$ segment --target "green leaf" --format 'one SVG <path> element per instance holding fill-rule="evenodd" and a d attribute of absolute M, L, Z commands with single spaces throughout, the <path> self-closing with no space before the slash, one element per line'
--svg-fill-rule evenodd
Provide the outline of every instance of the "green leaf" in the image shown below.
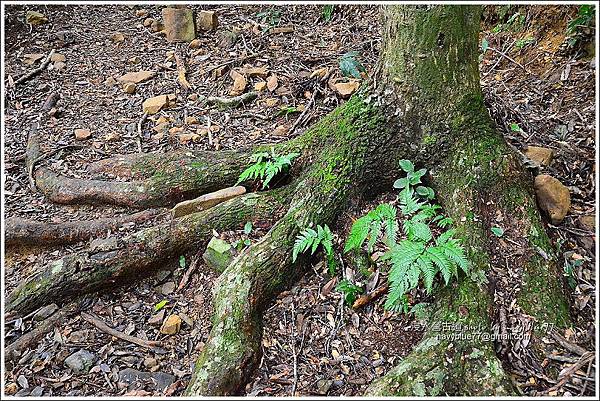
<path fill-rule="evenodd" d="M 409 183 L 408 178 L 400 178 L 394 182 L 393 187 L 397 189 L 402 189 L 408 185 Z"/>
<path fill-rule="evenodd" d="M 247 235 L 251 233 L 253 226 L 252 227 L 252 222 L 248 221 L 244 226 L 244 233 Z"/>
<path fill-rule="evenodd" d="M 363 292 L 363 290 L 361 287 L 357 286 L 346 279 L 342 279 L 336 286 L 336 290 L 344 295 L 345 302 L 350 306 L 354 303 L 357 295 Z"/>
<path fill-rule="evenodd" d="M 328 22 L 331 20 L 334 9 L 334 5 L 332 4 L 327 4 L 329 5 L 324 5 L 322 14 L 325 21 Z"/>
<path fill-rule="evenodd" d="M 498 237 L 502 237 L 504 233 L 504 231 L 501 227 L 493 226 L 495 227 L 491 227 L 491 229 L 492 233 Z"/>
<path fill-rule="evenodd" d="M 403 171 L 408 173 L 414 171 L 414 166 L 412 162 L 409 160 L 403 159 L 399 161 L 399 165 Z"/>
<path fill-rule="evenodd" d="M 157 312 L 161 310 L 168 302 L 168 300 L 164 299 L 155 305 L 154 308 L 155 312 Z"/>
<path fill-rule="evenodd" d="M 365 68 L 356 58 L 358 55 L 358 53 L 354 51 L 345 54 L 340 58 L 339 65 L 341 71 L 343 76 L 348 77 L 353 77 L 359 79 L 361 78 L 361 72 L 366 72 Z"/>
<path fill-rule="evenodd" d="M 516 132 L 520 132 L 522 131 L 519 125 L 520 124 L 515 123 L 511 123 L 510 126 L 511 131 Z"/>
<path fill-rule="evenodd" d="M 185 268 L 186 264 L 186 260 L 184 256 L 182 254 L 179 258 L 179 264 L 181 268 Z"/>
<path fill-rule="evenodd" d="M 251 245 L 251 243 L 250 239 L 245 239 L 243 242 L 244 245 L 249 246 Z"/>
<path fill-rule="evenodd" d="M 481 46 L 483 54 L 484 53 L 488 50 L 489 46 L 489 42 L 484 38 L 482 41 Z"/>

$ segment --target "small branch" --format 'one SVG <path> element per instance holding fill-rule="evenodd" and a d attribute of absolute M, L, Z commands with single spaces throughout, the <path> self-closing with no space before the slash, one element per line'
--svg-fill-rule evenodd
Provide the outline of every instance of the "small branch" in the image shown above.
<path fill-rule="evenodd" d="M 556 341 L 560 343 L 561 346 L 570 351 L 576 354 L 581 356 L 588 352 L 587 350 L 576 344 L 571 343 L 559 334 L 554 331 L 553 330 L 550 334 Z"/>
<path fill-rule="evenodd" d="M 360 297 L 353 303 L 352 308 L 355 309 L 361 308 L 379 297 L 387 292 L 388 288 L 388 284 L 384 284 L 376 289 L 372 292 L 364 295 Z"/>
<path fill-rule="evenodd" d="M 312 94 L 311 98 L 308 103 L 304 110 L 294 123 L 289 132 L 292 133 L 294 132 L 296 128 L 300 125 L 304 118 L 307 113 L 312 106 L 314 104 L 316 95 L 319 89 L 315 87 Z"/>
<path fill-rule="evenodd" d="M 197 267 L 200 257 L 200 251 L 194 258 L 190 264 L 190 265 L 187 270 L 184 274 L 178 286 L 177 291 L 181 291 L 187 284 L 188 283 L 191 276 L 195 271 Z"/>
<path fill-rule="evenodd" d="M 233 59 L 217 65 L 217 66 L 209 68 L 208 70 L 204 72 L 204 74 L 208 74 L 217 69 L 234 63 L 237 62 L 241 62 L 246 60 L 252 58 L 259 56 L 258 52 L 253 54 Z"/>
<path fill-rule="evenodd" d="M 177 67 L 178 77 L 178 81 L 184 89 L 189 90 L 193 89 L 191 84 L 188 81 L 186 77 L 186 73 L 187 73 L 184 62 L 183 61 L 177 52 L 175 52 L 174 55 L 176 61 Z"/>
<path fill-rule="evenodd" d="M 549 389 L 545 393 L 547 394 L 557 390 L 564 386 L 575 372 L 586 364 L 592 361 L 595 357 L 595 353 L 591 352 L 587 352 L 582 355 L 578 362 L 571 366 L 562 376 L 558 383 Z"/>
<path fill-rule="evenodd" d="M 26 81 L 27 80 L 38 74 L 42 71 L 47 67 L 51 60 L 51 58 L 54 54 L 56 49 L 52 49 L 49 54 L 44 60 L 39 67 L 22 76 L 16 80 L 14 82 L 15 87 L 16 85 Z"/>
<path fill-rule="evenodd" d="M 137 144 L 139 153 L 142 153 L 142 145 L 141 143 L 142 139 L 142 126 L 148 115 L 146 111 L 142 116 L 138 122 L 137 127 Z"/>
<path fill-rule="evenodd" d="M 82 311 L 81 316 L 87 322 L 92 324 L 100 330 L 108 334 L 128 342 L 147 348 L 153 349 L 161 345 L 161 342 L 157 341 L 151 341 L 140 339 L 140 338 L 125 334 L 110 327 L 105 323 L 99 319 Z"/>
<path fill-rule="evenodd" d="M 526 73 L 530 74 L 530 72 L 521 64 L 503 52 L 499 50 L 492 47 L 489 47 L 489 49 L 501 55 L 502 56 L 515 64 L 525 71 Z"/>

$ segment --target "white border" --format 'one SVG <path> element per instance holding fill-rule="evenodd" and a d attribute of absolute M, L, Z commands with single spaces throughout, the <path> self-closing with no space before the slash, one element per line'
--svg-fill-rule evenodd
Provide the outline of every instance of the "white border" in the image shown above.
<path fill-rule="evenodd" d="M 54 1 L 3 1 L 1 7 L 2 29 L 1 57 L 2 67 L 4 67 L 5 51 L 5 37 L 3 33 L 5 28 L 5 5 L 74 5 L 89 4 L 96 5 L 130 5 L 149 4 L 153 5 L 170 4 L 180 4 L 225 5 L 229 4 L 244 5 L 266 4 L 271 5 L 286 5 L 351 4 L 365 5 L 374 4 L 382 5 L 401 4 L 422 4 L 426 2 L 410 1 L 341 1 L 337 0 L 325 1 L 71 1 Z M 596 336 L 595 340 L 596 348 L 596 371 L 595 390 L 596 396 L 600 396 L 599 392 L 600 384 L 599 379 L 600 369 L 598 355 L 598 333 L 599 311 L 598 304 L 599 256 L 598 251 L 599 217 L 598 202 L 600 197 L 598 191 L 600 183 L 597 170 L 595 179 L 596 199 L 596 239 L 595 243 L 596 269 Z M 463 5 L 468 4 L 491 5 L 505 4 L 526 5 L 570 5 L 593 4 L 595 0 L 585 1 L 520 1 L 428 1 L 427 4 L 456 4 Z M 2 398 L 7 399 L 35 399 L 35 397 L 28 397 L 24 398 L 5 395 L 4 336 L 4 290 L 5 286 L 4 267 L 5 246 L 4 241 L 4 229 L 2 229 L 1 238 L 1 252 L 2 256 L 1 267 L 2 275 L 0 279 L 2 313 L 0 319 L 2 324 L 0 341 L 2 352 L 1 370 L 2 378 Z M 596 166 L 598 166 L 599 151 L 598 147 L 599 131 L 598 125 L 599 85 L 598 60 L 599 52 L 599 38 L 598 25 L 600 8 L 596 3 L 596 26 L 595 75 L 596 129 L 595 148 Z M 4 165 L 5 101 L 5 75 L 1 83 L 1 106 L 2 114 L 1 123 L 2 135 L 0 142 L 2 174 L 1 181 L 1 200 L 2 220 L 4 222 L 5 182 Z M 126 399 L 137 400 L 162 399 L 168 400 L 181 399 L 192 399 L 188 397 L 126 397 Z M 452 399 L 522 399 L 526 397 L 450 397 Z M 593 400 L 595 397 L 578 397 L 531 397 L 531 399 L 570 399 Z M 348 397 L 284 397 L 288 399 L 336 399 Z M 37 397 L 37 399 L 78 399 L 75 397 Z M 101 397 L 91 396 L 84 399 L 114 399 L 119 397 Z M 269 399 L 281 397 L 242 397 L 246 399 Z M 374 400 L 382 397 L 352 397 L 358 399 Z M 417 397 L 384 397 L 394 399 L 413 399 Z M 449 398 L 449 397 L 419 397 L 423 399 Z M 220 399 L 232 399 L 241 397 L 218 397 Z M 217 397 L 193 397 L 203 399 L 213 399 Z"/>

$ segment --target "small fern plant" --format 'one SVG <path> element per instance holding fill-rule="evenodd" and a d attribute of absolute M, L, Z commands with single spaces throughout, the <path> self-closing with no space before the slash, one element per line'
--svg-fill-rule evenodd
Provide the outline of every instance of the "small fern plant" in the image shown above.
<path fill-rule="evenodd" d="M 430 226 L 434 224 L 443 229 L 453 224 L 452 219 L 439 213 L 441 206 L 431 203 L 435 195 L 432 189 L 421 184 L 421 178 L 427 173 L 426 169 L 415 171 L 413 163 L 407 160 L 400 160 L 400 166 L 407 176 L 396 181 L 394 187 L 401 189 L 397 199 L 400 211 L 403 217 L 402 231 L 405 238 L 397 242 L 398 224 L 396 219 L 397 213 L 396 207 L 390 204 L 382 204 L 354 222 L 344 250 L 360 249 L 367 240 L 367 248 L 370 253 L 384 225 L 386 232 L 384 244 L 388 249 L 381 258 L 391 266 L 388 276 L 389 292 L 385 305 L 387 310 L 408 312 L 408 293 L 422 282 L 427 292 L 431 292 L 435 278 L 439 272 L 447 285 L 453 275 L 457 278 L 459 269 L 468 274 L 469 264 L 459 240 L 454 238 L 455 230 L 449 229 L 434 237 Z"/>
<path fill-rule="evenodd" d="M 260 179 L 262 182 L 262 189 L 268 188 L 269 184 L 275 176 L 282 172 L 285 173 L 289 170 L 293 159 L 300 155 L 297 153 L 292 153 L 285 155 L 277 155 L 272 147 L 270 152 L 261 152 L 253 154 L 251 158 L 252 165 L 244 170 L 240 175 L 236 184 L 237 185 L 244 181 Z"/>
<path fill-rule="evenodd" d="M 336 266 L 335 257 L 333 247 L 333 235 L 330 229 L 327 225 L 317 225 L 316 229 L 308 228 L 302 231 L 296 238 L 293 249 L 292 260 L 295 262 L 299 254 L 302 254 L 309 250 L 311 255 L 314 254 L 320 245 L 324 250 L 327 260 L 327 264 L 329 272 L 331 275 L 335 274 Z"/>

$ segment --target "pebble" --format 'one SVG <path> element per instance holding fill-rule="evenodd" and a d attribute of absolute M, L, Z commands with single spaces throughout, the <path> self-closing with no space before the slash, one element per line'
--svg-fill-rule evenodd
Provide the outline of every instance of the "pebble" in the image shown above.
<path fill-rule="evenodd" d="M 72 370 L 74 374 L 78 374 L 87 373 L 92 366 L 96 359 L 95 355 L 88 351 L 84 349 L 78 351 L 66 358 L 64 364 Z"/>

